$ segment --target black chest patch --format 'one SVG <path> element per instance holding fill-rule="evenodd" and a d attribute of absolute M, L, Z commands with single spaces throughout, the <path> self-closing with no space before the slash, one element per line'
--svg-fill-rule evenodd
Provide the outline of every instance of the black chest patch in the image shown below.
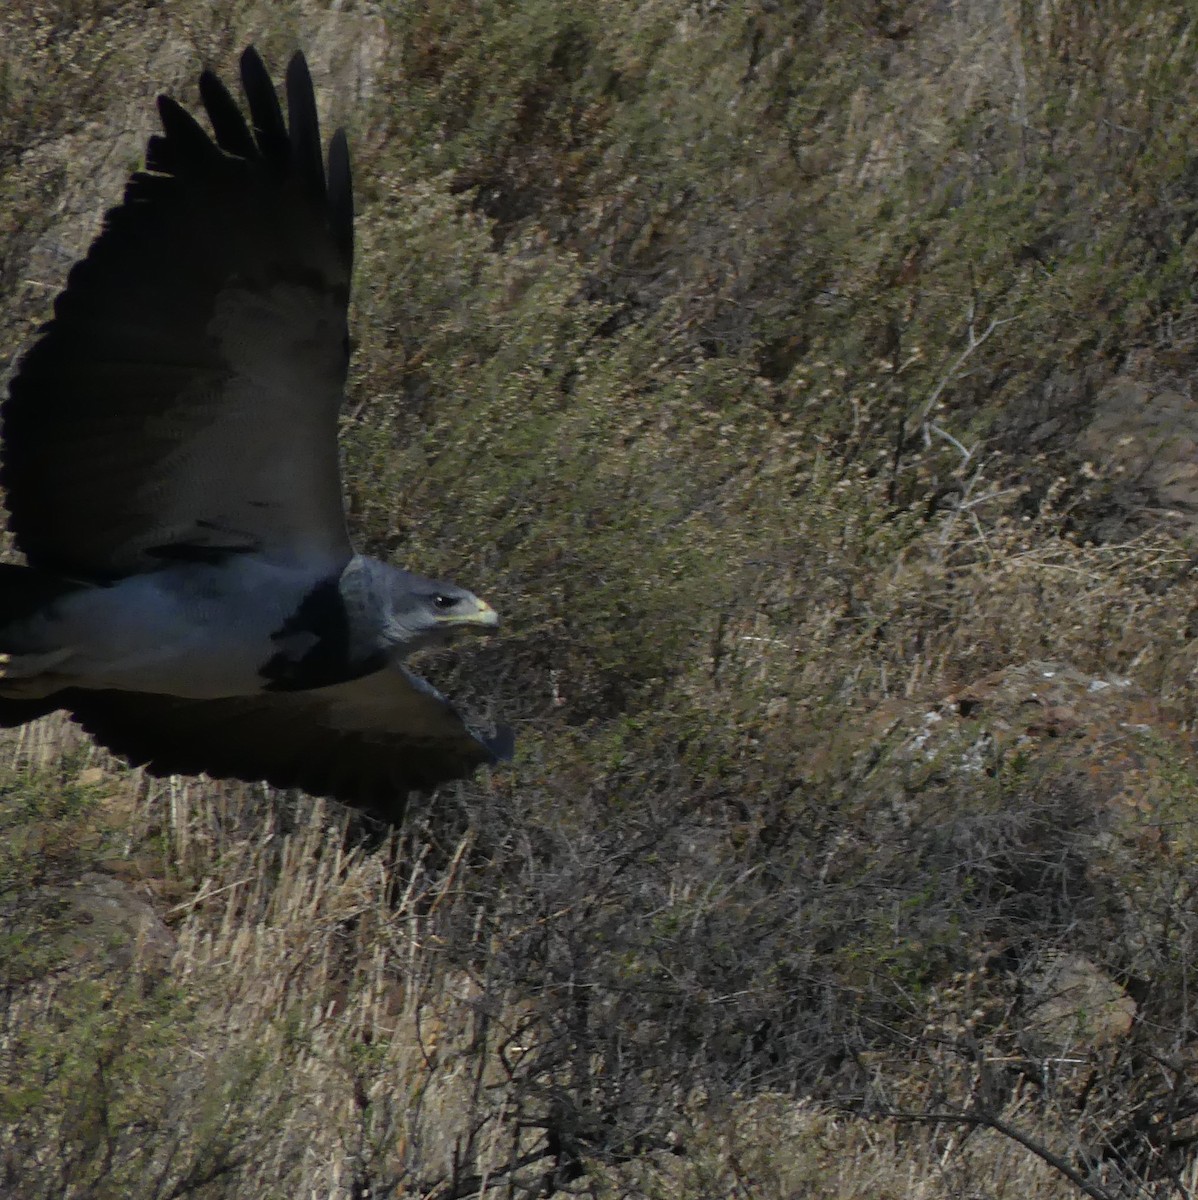
<path fill-rule="evenodd" d="M 363 652 L 359 638 L 355 638 L 350 614 L 335 578 L 320 584 L 309 593 L 298 608 L 270 638 L 277 650 L 259 669 L 259 675 L 266 681 L 265 690 L 298 691 L 330 686 L 372 673 L 385 665 L 385 657 L 379 652 Z"/>

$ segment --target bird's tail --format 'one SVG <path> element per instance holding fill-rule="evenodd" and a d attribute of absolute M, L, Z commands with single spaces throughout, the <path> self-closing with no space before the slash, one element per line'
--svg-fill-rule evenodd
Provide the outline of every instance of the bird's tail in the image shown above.
<path fill-rule="evenodd" d="M 30 621 L 58 601 L 86 585 L 64 580 L 23 565 L 0 563 L 0 728 L 18 726 L 61 707 L 56 688 L 46 688 L 37 677 L 41 664 L 54 655 L 46 653 L 47 648 L 34 643 L 29 632 Z"/>

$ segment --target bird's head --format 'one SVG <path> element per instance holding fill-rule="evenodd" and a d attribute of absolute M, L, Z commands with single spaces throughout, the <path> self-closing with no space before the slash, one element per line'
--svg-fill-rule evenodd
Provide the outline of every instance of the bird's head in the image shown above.
<path fill-rule="evenodd" d="M 405 655 L 417 649 L 445 643 L 461 633 L 474 632 L 493 632 L 499 625 L 499 616 L 489 604 L 465 589 L 453 584 L 434 580 L 403 571 L 395 571 L 390 582 L 387 611 L 382 634 L 389 647 Z"/>

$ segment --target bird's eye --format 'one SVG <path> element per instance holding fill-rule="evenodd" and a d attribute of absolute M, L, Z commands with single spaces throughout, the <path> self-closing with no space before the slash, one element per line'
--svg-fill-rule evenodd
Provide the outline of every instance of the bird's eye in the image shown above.
<path fill-rule="evenodd" d="M 435 595 L 432 601 L 433 605 L 436 609 L 443 610 L 449 609 L 455 606 L 458 602 L 457 598 L 444 595 Z"/>

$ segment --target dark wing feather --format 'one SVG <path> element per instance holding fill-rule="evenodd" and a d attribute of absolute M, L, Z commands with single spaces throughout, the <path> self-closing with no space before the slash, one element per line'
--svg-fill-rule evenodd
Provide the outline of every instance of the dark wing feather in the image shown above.
<path fill-rule="evenodd" d="M 290 141 L 280 105 L 271 78 L 256 50 L 250 47 L 243 54 L 240 61 L 242 85 L 247 98 L 255 135 L 263 161 L 281 172 L 289 161 Z M 302 54 L 294 57 L 303 65 Z"/>
<path fill-rule="evenodd" d="M 201 98 L 212 125 L 217 144 L 225 151 L 240 158 L 251 159 L 256 155 L 256 144 L 243 115 L 238 105 L 221 80 L 211 70 L 206 70 L 200 75 L 199 86 Z"/>
<path fill-rule="evenodd" d="M 286 77 L 286 86 L 290 127 L 290 157 L 296 168 L 304 177 L 319 181 L 321 189 L 320 201 L 327 203 L 326 185 L 315 98 L 310 75 L 302 57 L 295 56 L 289 64 Z"/>
<path fill-rule="evenodd" d="M 263 780 L 281 788 L 295 787 L 370 811 L 391 821 L 401 821 L 407 792 L 428 790 L 445 781 L 467 777 L 478 767 L 511 757 L 512 735 L 506 728 L 489 737 L 472 731 L 448 702 L 425 683 L 402 669 L 390 669 L 351 682 L 311 691 L 275 692 L 217 700 L 198 700 L 125 692 L 68 690 L 56 698 L 98 742 L 154 774 L 206 774 L 217 779 Z"/>
<path fill-rule="evenodd" d="M 333 232 L 338 241 L 339 251 L 348 262 L 353 260 L 353 199 L 352 176 L 347 139 L 343 130 L 337 129 L 330 143 L 328 169 L 328 193 Z"/>
<path fill-rule="evenodd" d="M 0 471 L 17 545 L 37 567 L 80 578 L 106 579 L 153 568 L 173 546 L 218 553 L 244 550 L 336 565 L 348 560 L 350 549 L 343 519 L 336 435 L 348 354 L 346 315 L 352 256 L 352 192 L 343 134 L 330 150 L 331 194 L 325 176 L 311 82 L 302 56 L 288 70 L 290 134 L 265 66 L 251 49 L 241 62 L 254 133 L 223 86 L 208 72 L 200 83 L 216 142 L 173 100 L 159 101 L 164 134 L 149 139 L 146 171 L 137 173 L 56 303 L 54 317 L 24 358 L 3 409 L 4 435 Z"/>

